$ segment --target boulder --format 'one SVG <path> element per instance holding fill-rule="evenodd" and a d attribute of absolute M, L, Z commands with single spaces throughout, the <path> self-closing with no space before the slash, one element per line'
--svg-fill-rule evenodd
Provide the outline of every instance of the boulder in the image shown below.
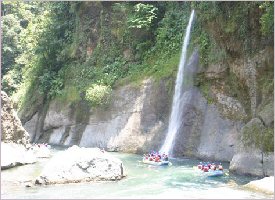
<path fill-rule="evenodd" d="M 263 134 L 262 130 L 264 129 L 264 125 L 259 118 L 253 118 L 246 124 L 242 127 L 241 132 L 241 137 L 239 143 L 239 147 L 238 152 L 251 151 L 250 149 L 254 150 L 252 149 L 260 148 L 260 145 L 263 138 Z"/>
<path fill-rule="evenodd" d="M 272 152 L 262 152 L 259 144 L 262 137 L 256 137 L 260 134 L 259 132 L 264 129 L 264 125 L 259 118 L 253 118 L 246 124 L 242 127 L 241 132 L 241 137 L 237 145 L 236 153 L 234 155 L 230 163 L 229 171 L 239 174 L 248 174 L 256 176 L 270 176 L 274 175 L 274 157 L 273 159 L 274 153 Z"/>
<path fill-rule="evenodd" d="M 24 129 L 20 120 L 17 115 L 17 114 L 13 108 L 13 104 L 11 100 L 4 91 L 1 91 L 1 149 L 1 169 L 7 169 L 15 166 L 33 163 L 37 161 L 32 151 L 28 151 L 26 147 L 30 146 L 29 136 L 28 132 Z"/>
<path fill-rule="evenodd" d="M 274 175 L 274 157 L 273 159 L 274 154 L 272 153 L 267 153 L 262 155 L 260 151 L 252 150 L 249 152 L 244 152 L 235 154 L 230 164 L 229 170 L 232 172 L 239 174 L 246 174 L 263 177 L 264 176 L 270 176 Z"/>
<path fill-rule="evenodd" d="M 8 143 L 1 142 L 1 169 L 7 169 L 12 167 L 21 165 L 34 163 L 36 162 L 36 158 L 32 151 L 26 149 L 22 144 Z"/>
<path fill-rule="evenodd" d="M 262 179 L 258 180 L 252 181 L 245 185 L 245 187 L 249 189 L 259 191 L 257 192 L 262 192 L 268 194 L 272 194 L 270 195 L 274 194 L 274 176 L 269 176 L 271 177 L 266 177 Z"/>
<path fill-rule="evenodd" d="M 34 154 L 37 158 L 47 158 L 51 157 L 51 152 L 49 148 L 45 146 L 40 146 L 42 147 L 33 147 L 31 148 Z"/>
<path fill-rule="evenodd" d="M 113 181 L 122 179 L 125 175 L 124 167 L 121 160 L 118 159 L 106 152 L 102 152 L 99 148 L 82 148 L 75 145 L 64 151 L 59 152 L 53 156 L 49 162 L 45 167 L 42 172 L 40 176 L 36 178 L 35 183 L 38 184 L 59 184 L 72 183 L 94 181 Z"/>

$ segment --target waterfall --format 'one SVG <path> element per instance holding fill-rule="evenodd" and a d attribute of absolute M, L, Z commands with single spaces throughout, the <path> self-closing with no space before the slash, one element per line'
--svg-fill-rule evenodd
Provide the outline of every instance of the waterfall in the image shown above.
<path fill-rule="evenodd" d="M 192 23 L 194 16 L 194 10 L 192 10 L 192 11 L 186 31 L 182 49 L 178 72 L 175 87 L 175 92 L 173 98 L 172 110 L 169 121 L 168 133 L 167 133 L 165 141 L 163 145 L 160 150 L 161 153 L 165 153 L 169 155 L 171 154 L 174 140 L 179 128 L 181 119 L 181 109 L 180 111 L 181 103 L 181 98 L 183 90 L 184 67 L 185 65 L 186 59 L 187 47 L 189 43 Z"/>

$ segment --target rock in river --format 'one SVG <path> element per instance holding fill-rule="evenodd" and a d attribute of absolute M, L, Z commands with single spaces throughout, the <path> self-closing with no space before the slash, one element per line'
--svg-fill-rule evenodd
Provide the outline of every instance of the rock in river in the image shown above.
<path fill-rule="evenodd" d="M 29 164 L 36 162 L 36 158 L 32 151 L 28 151 L 22 144 L 8 143 L 1 142 L 1 169 L 7 169 L 16 166 L 20 165 Z"/>
<path fill-rule="evenodd" d="M 73 146 L 68 149 L 64 151 L 60 152 L 53 156 L 49 162 L 45 167 L 42 172 L 40 176 L 36 178 L 35 183 L 38 184 L 57 184 L 72 183 L 92 181 L 109 181 L 120 180 L 125 176 L 125 172 L 124 167 L 121 160 L 118 159 L 106 152 L 102 152 L 99 148 L 81 148 L 77 146 Z"/>
<path fill-rule="evenodd" d="M 36 159 L 32 152 L 27 150 L 27 148 L 30 144 L 29 143 L 29 135 L 27 131 L 23 127 L 20 120 L 17 115 L 16 111 L 13 107 L 13 103 L 6 93 L 3 91 L 1 91 L 1 169 L 9 169 L 9 168 L 21 165 L 28 164 L 36 162 Z"/>
<path fill-rule="evenodd" d="M 271 177 L 266 177 L 262 179 L 254 181 L 252 181 L 245 185 L 246 188 L 247 186 L 247 188 L 261 192 L 262 192 L 273 195 L 274 193 L 274 176 L 269 176 Z"/>

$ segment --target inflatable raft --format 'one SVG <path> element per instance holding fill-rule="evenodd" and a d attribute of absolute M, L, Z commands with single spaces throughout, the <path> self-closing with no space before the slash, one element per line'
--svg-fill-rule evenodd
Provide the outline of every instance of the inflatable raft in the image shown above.
<path fill-rule="evenodd" d="M 209 177 L 212 177 L 223 176 L 224 172 L 221 170 L 210 170 L 207 172 L 203 172 L 204 174 L 205 175 Z"/>
<path fill-rule="evenodd" d="M 193 166 L 193 168 L 199 175 L 209 177 L 215 177 L 222 176 L 224 175 L 224 171 L 222 170 L 211 170 L 211 169 L 206 172 L 202 171 L 202 170 L 197 168 L 197 166 Z"/>
<path fill-rule="evenodd" d="M 160 162 L 150 161 L 147 159 L 143 159 L 143 163 L 152 165 L 159 166 L 169 165 L 170 164 L 171 165 L 169 161 L 162 161 Z"/>

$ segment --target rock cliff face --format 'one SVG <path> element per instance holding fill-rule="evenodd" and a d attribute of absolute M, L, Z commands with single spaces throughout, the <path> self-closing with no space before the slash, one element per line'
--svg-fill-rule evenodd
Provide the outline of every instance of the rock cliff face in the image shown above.
<path fill-rule="evenodd" d="M 265 92 L 261 83 L 261 76 L 270 71 L 272 51 L 267 49 L 247 61 L 235 60 L 230 63 L 221 63 L 202 68 L 198 63 L 198 54 L 194 53 L 190 60 L 187 69 L 198 69 L 194 83 L 186 87 L 183 96 L 186 100 L 182 108 L 183 116 L 181 127 L 176 139 L 173 153 L 177 156 L 193 156 L 198 158 L 232 162 L 230 170 L 240 173 L 248 173 L 260 176 L 273 174 L 273 153 L 263 154 L 261 150 L 257 149 L 257 154 L 248 154 L 255 146 L 244 147 L 242 142 L 243 128 L 253 118 L 257 118 L 264 127 L 273 129 L 273 112 L 269 112 L 273 107 L 273 98 Z M 56 100 L 50 102 L 44 116 L 38 112 L 24 125 L 30 134 L 33 142 L 48 142 L 52 144 L 69 145 L 78 145 L 84 147 L 100 147 L 112 151 L 140 153 L 155 149 L 159 149 L 164 141 L 168 125 L 172 98 L 172 94 L 168 87 L 168 80 L 155 81 L 151 79 L 145 79 L 140 86 L 127 85 L 113 90 L 112 101 L 108 107 L 100 108 L 91 108 L 83 101 L 72 103 L 64 104 Z M 245 160 L 249 159 L 258 163 L 255 171 L 251 170 Z"/>
<path fill-rule="evenodd" d="M 210 65 L 199 72 L 197 85 L 202 91 L 208 102 L 209 114 L 206 118 L 205 125 L 209 127 L 210 132 L 202 134 L 204 138 L 203 143 L 204 149 L 201 145 L 199 149 L 203 152 L 199 154 L 209 157 L 206 152 L 210 152 L 213 147 L 217 158 L 220 153 L 230 161 L 230 170 L 238 173 L 255 175 L 259 176 L 274 175 L 273 162 L 274 120 L 273 109 L 274 111 L 273 86 L 273 49 L 266 46 L 266 48 L 253 55 L 236 58 L 231 58 L 218 65 Z M 205 82 L 210 82 L 207 88 L 205 90 Z M 220 149 L 212 146 L 222 144 Z M 225 70 L 221 70 L 221 65 L 223 65 Z M 215 131 L 221 131 L 216 136 Z M 208 137 L 213 134 L 212 140 Z"/>
<path fill-rule="evenodd" d="M 122 87 L 114 91 L 112 101 L 108 108 L 89 108 L 85 102 L 80 102 L 77 104 L 68 104 L 64 105 L 54 99 L 50 104 L 43 122 L 43 127 L 41 130 L 37 128 L 37 124 L 41 116 L 35 114 L 32 119 L 25 124 L 25 128 L 31 133 L 32 141 L 48 142 L 52 144 L 73 145 L 79 145 L 85 147 L 103 147 L 112 151 L 139 152 L 145 151 L 154 148 L 159 148 L 168 119 L 170 103 L 169 95 L 164 82 L 160 82 L 157 86 L 152 80 L 148 79 L 143 82 L 141 87 L 128 86 Z"/>
<path fill-rule="evenodd" d="M 27 132 L 23 127 L 20 120 L 17 115 L 14 109 L 13 110 L 13 105 L 11 100 L 4 91 L 1 91 L 1 141 L 4 142 L 8 143 L 13 142 L 19 144 L 27 145 L 29 142 L 29 135 Z"/>
<path fill-rule="evenodd" d="M 190 96 L 190 99 L 183 110 L 184 112 L 184 116 L 180 133 L 178 134 L 175 146 L 175 153 L 179 155 L 195 156 L 200 158 L 217 160 L 230 161 L 235 153 L 241 126 L 244 125 L 240 122 L 224 118 L 219 112 L 217 107 L 213 104 L 208 104 L 206 99 L 202 95 L 198 89 L 195 87 L 186 92 L 186 95 Z"/>

